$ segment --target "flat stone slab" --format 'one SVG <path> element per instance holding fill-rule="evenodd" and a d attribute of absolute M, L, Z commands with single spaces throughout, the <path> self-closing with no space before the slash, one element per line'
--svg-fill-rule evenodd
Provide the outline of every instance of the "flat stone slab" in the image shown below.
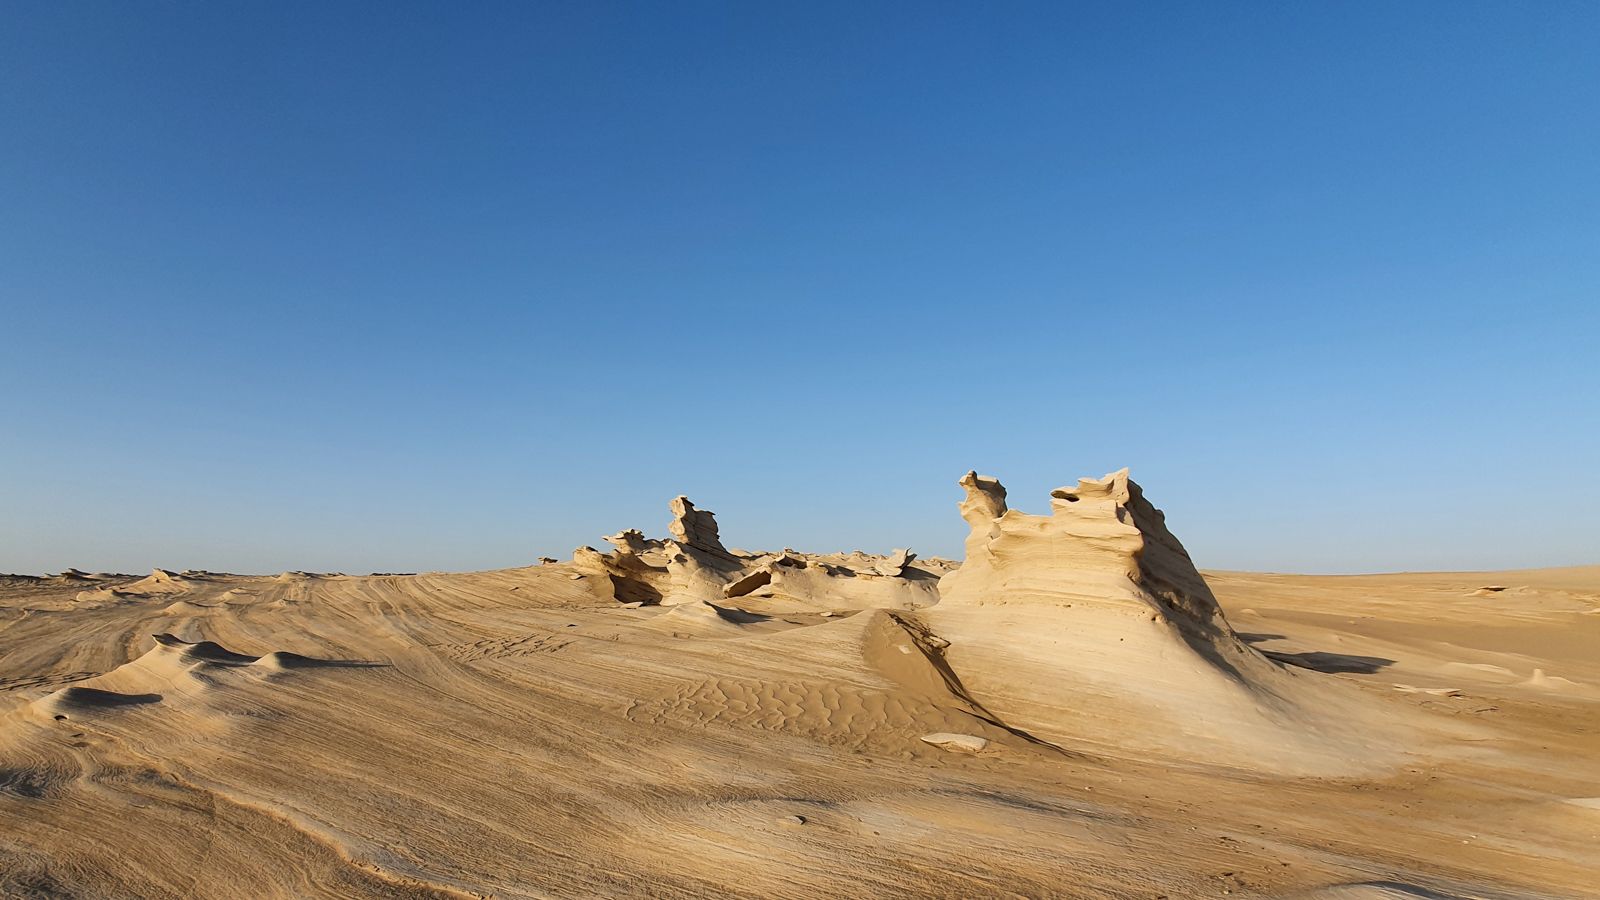
<path fill-rule="evenodd" d="M 954 733 L 931 733 L 921 737 L 922 741 L 951 752 L 972 753 L 977 753 L 988 747 L 990 741 L 984 738 L 973 735 Z"/>

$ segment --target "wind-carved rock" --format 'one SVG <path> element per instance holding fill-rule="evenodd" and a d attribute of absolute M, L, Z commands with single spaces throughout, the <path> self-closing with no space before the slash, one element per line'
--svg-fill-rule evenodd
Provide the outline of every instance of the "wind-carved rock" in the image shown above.
<path fill-rule="evenodd" d="M 1075 487 L 1051 491 L 1051 516 L 1033 516 L 1008 509 L 1000 481 L 970 472 L 958 482 L 967 492 L 959 508 L 970 527 L 967 562 L 941 582 L 941 601 L 952 604 L 1021 602 L 1070 606 L 1075 602 L 1122 604 L 1127 612 L 1151 614 L 1156 622 L 1175 621 L 1191 636 L 1226 644 L 1225 650 L 1237 655 L 1247 650 L 1222 619 L 1221 608 L 1180 541 L 1166 527 L 1164 514 L 1148 502 L 1125 468 L 1098 479 L 1082 478 Z"/>
<path fill-rule="evenodd" d="M 618 548 L 619 552 L 634 554 L 644 553 L 652 549 L 661 549 L 663 542 L 657 541 L 650 541 L 644 537 L 643 533 L 636 529 L 627 529 L 614 535 L 608 536 L 604 539 Z"/>
<path fill-rule="evenodd" d="M 728 550 L 722 545 L 714 513 L 708 510 L 697 509 L 687 497 L 680 495 L 672 500 L 669 505 L 674 518 L 667 529 L 675 540 L 686 547 L 728 556 Z"/>
<path fill-rule="evenodd" d="M 667 605 L 722 597 L 724 585 L 741 577 L 745 562 L 722 546 L 713 512 L 697 509 L 687 497 L 679 496 L 668 504 L 673 517 L 668 527 L 672 538 L 662 540 L 646 538 L 638 529 L 627 529 L 604 538 L 617 549 L 607 555 L 591 548 L 579 548 L 572 561 L 581 574 L 610 578 L 613 594 L 619 601 Z"/>
<path fill-rule="evenodd" d="M 970 527 L 965 563 L 940 581 L 940 604 L 922 614 L 931 629 L 952 642 L 945 658 L 975 698 L 1007 723 L 1056 744 L 1082 746 L 1105 742 L 1130 750 L 1212 763 L 1320 773 L 1359 770 L 1389 751 L 1377 723 L 1355 724 L 1333 713 L 1366 716 L 1343 686 L 1316 674 L 1281 667 L 1244 643 L 1229 626 L 1215 597 L 1159 511 L 1123 470 L 1052 491 L 1048 517 L 1009 509 L 999 481 L 970 472 L 959 481 L 966 493 L 959 510 Z"/>
<path fill-rule="evenodd" d="M 959 506 L 962 517 L 977 532 L 983 526 L 1005 514 L 1007 510 L 1006 500 L 1007 492 L 998 479 L 980 475 L 974 470 L 970 470 L 958 482 L 966 491 L 966 497 Z"/>
<path fill-rule="evenodd" d="M 616 548 L 608 554 L 587 547 L 576 550 L 572 564 L 578 578 L 607 579 L 611 595 L 622 602 L 665 605 L 745 599 L 766 613 L 788 610 L 877 607 L 914 610 L 931 604 L 937 599 L 939 578 L 952 565 L 941 559 L 913 566 L 916 554 L 899 548 L 887 557 L 862 553 L 815 556 L 786 549 L 780 553 L 747 554 L 724 547 L 714 514 L 680 495 L 670 502 L 669 539 L 650 539 L 636 529 L 623 530 L 604 539 Z"/>
<path fill-rule="evenodd" d="M 891 552 L 890 556 L 872 567 L 872 573 L 884 577 L 900 577 L 911 561 L 915 559 L 916 554 L 906 549 L 897 548 Z"/>
<path fill-rule="evenodd" d="M 584 546 L 575 550 L 571 565 L 575 571 L 574 578 L 585 577 L 604 580 L 613 598 L 622 603 L 655 604 L 662 600 L 660 585 L 667 575 L 665 568 L 650 565 L 637 555 L 620 551 L 608 555 L 592 547 Z"/>

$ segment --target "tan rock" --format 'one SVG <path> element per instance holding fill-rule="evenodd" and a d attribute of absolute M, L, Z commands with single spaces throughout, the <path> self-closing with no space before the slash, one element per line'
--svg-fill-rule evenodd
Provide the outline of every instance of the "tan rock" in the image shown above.
<path fill-rule="evenodd" d="M 1125 469 L 1051 493 L 1051 515 L 1039 517 L 1008 509 L 1000 482 L 970 472 L 958 482 L 967 491 L 959 510 L 971 528 L 966 562 L 940 580 L 940 603 L 923 614 L 929 628 L 951 642 L 945 658 L 972 695 L 1006 723 L 1047 741 L 1073 747 L 1109 743 L 1130 751 L 1303 774 L 1350 772 L 1393 763 L 1398 757 L 1393 730 L 1379 726 L 1347 686 L 1285 669 L 1239 639 L 1182 545 Z"/>

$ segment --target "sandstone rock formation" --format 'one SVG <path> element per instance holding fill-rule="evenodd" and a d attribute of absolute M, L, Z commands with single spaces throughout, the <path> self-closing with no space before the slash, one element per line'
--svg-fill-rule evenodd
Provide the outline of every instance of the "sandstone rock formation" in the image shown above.
<path fill-rule="evenodd" d="M 923 613 L 930 628 L 951 642 L 946 659 L 974 697 L 1010 725 L 1062 746 L 1088 747 L 1102 743 L 1200 763 L 1261 766 L 1292 772 L 1333 772 L 1359 769 L 1387 754 L 1381 740 L 1368 740 L 1354 724 L 1364 714 L 1357 697 L 1312 673 L 1282 667 L 1247 645 L 1228 625 L 1215 598 L 1164 518 L 1123 470 L 1051 493 L 1051 515 L 1036 516 L 1009 509 L 999 481 L 970 472 L 958 482 L 967 491 L 959 509 L 971 528 L 965 563 L 940 581 L 940 605 Z"/>
<path fill-rule="evenodd" d="M 584 576 L 609 579 L 613 595 L 619 602 L 670 605 L 721 599 L 725 585 L 742 577 L 747 562 L 728 551 L 721 543 L 713 512 L 697 509 L 687 497 L 678 496 L 669 505 L 673 517 L 668 527 L 671 538 L 663 540 L 646 538 L 638 529 L 627 529 L 604 538 L 616 548 L 610 555 L 586 546 L 575 551 L 573 566 Z"/>
<path fill-rule="evenodd" d="M 980 475 L 974 470 L 970 470 L 958 482 L 966 491 L 966 496 L 959 506 L 962 518 L 973 528 L 968 540 L 969 546 L 974 539 L 983 539 L 987 537 L 986 529 L 989 523 L 1007 513 L 1006 491 L 997 479 Z"/>
<path fill-rule="evenodd" d="M 727 555 L 729 551 L 721 544 L 718 526 L 711 511 L 697 509 L 687 497 L 680 495 L 672 500 L 669 505 L 674 518 L 668 527 L 669 533 L 679 544 L 692 549 Z"/>
<path fill-rule="evenodd" d="M 862 553 L 820 555 L 800 553 L 786 548 L 782 552 L 749 554 L 724 547 L 713 512 L 697 508 L 687 497 L 679 496 L 670 501 L 669 539 L 649 539 L 638 529 L 627 529 L 604 539 L 616 548 L 609 555 L 587 546 L 576 550 L 572 564 L 578 574 L 596 584 L 620 602 L 650 604 L 722 603 L 734 599 L 753 604 L 763 612 L 877 607 L 911 610 L 936 603 L 939 579 L 951 565 L 941 559 L 914 566 L 915 553 L 900 549 L 887 556 Z"/>
<path fill-rule="evenodd" d="M 910 550 L 897 548 L 891 552 L 890 556 L 881 562 L 876 564 L 871 568 L 874 574 L 885 577 L 898 577 L 902 575 L 907 565 L 916 557 Z"/>

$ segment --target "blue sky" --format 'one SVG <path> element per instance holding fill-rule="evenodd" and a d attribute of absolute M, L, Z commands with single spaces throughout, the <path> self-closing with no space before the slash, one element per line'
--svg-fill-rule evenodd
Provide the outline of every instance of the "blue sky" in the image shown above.
<path fill-rule="evenodd" d="M 682 492 L 717 512 L 730 545 L 960 554 L 957 477 L 973 466 L 1006 482 L 1015 507 L 1042 513 L 1049 488 L 1128 465 L 1202 567 L 1331 572 L 1600 563 L 1600 6 L 1586 3 L 1090 4 L 401 4 L 26 3 L 6 10 L 0 54 L 0 571 L 198 567 L 239 571 L 476 569 L 524 564 L 631 526 L 664 534 L 667 499 Z"/>

